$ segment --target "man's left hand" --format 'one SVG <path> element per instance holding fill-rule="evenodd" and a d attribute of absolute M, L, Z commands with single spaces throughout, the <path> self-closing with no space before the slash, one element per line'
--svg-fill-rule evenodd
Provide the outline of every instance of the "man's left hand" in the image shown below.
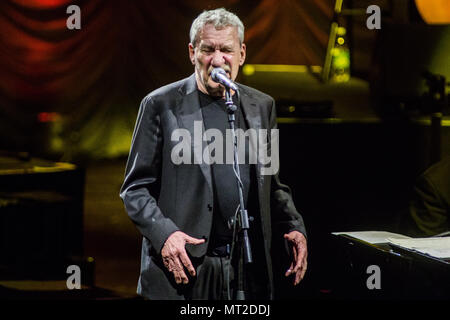
<path fill-rule="evenodd" d="M 291 231 L 290 233 L 284 234 L 284 238 L 289 241 L 292 247 L 292 257 L 293 259 L 291 264 L 285 275 L 287 277 L 291 275 L 295 275 L 294 285 L 297 285 L 303 278 L 305 274 L 307 267 L 307 242 L 305 236 L 301 233 L 297 231 Z"/>

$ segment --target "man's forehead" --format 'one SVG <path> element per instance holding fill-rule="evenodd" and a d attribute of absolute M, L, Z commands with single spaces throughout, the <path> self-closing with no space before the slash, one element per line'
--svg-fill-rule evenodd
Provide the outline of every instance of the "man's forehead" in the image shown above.
<path fill-rule="evenodd" d="M 204 44 L 208 45 L 215 44 L 231 44 L 237 40 L 239 43 L 239 38 L 238 34 L 237 27 L 233 26 L 229 26 L 218 28 L 211 24 L 207 24 L 199 31 L 199 40 L 200 44 Z"/>

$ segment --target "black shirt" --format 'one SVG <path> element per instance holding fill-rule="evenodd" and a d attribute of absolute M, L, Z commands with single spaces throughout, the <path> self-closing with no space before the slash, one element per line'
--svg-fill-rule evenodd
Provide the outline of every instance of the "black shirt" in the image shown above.
<path fill-rule="evenodd" d="M 230 130 L 227 113 L 225 99 L 212 97 L 199 91 L 199 95 L 205 130 L 212 129 L 217 129 L 222 133 L 223 141 L 223 155 L 222 164 L 218 163 L 211 164 L 214 199 L 213 222 L 209 245 L 211 249 L 231 243 L 232 239 L 233 231 L 228 228 L 228 219 L 234 216 L 239 204 L 239 198 L 238 187 L 232 163 L 226 163 L 227 158 L 226 153 L 226 129 Z M 255 204 L 255 200 L 257 196 L 254 173 L 254 165 L 249 164 L 249 146 L 248 139 L 246 139 L 245 150 L 245 163 L 239 165 L 240 172 L 243 189 L 244 204 L 247 210 L 248 203 Z M 236 95 L 233 95 L 233 103 L 238 107 L 235 113 L 236 120 L 235 125 L 236 129 L 248 130 L 248 128 L 242 111 L 237 100 Z M 244 159 L 238 159 L 241 164 Z M 209 141 L 209 145 L 214 141 Z M 211 156 L 216 156 L 213 152 Z"/>

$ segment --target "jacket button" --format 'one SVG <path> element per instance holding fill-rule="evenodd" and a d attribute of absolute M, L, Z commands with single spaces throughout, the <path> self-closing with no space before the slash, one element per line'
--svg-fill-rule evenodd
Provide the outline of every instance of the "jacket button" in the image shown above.
<path fill-rule="evenodd" d="M 209 211 L 212 211 L 212 207 L 211 204 L 208 204 L 207 207 Z"/>

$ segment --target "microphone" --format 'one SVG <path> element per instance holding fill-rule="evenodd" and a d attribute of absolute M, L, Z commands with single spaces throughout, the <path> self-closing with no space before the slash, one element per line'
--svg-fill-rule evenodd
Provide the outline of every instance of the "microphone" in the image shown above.
<path fill-rule="evenodd" d="M 221 84 L 227 88 L 235 91 L 239 91 L 237 86 L 232 80 L 228 78 L 224 69 L 220 68 L 214 68 L 211 73 L 211 77 L 214 82 Z"/>

